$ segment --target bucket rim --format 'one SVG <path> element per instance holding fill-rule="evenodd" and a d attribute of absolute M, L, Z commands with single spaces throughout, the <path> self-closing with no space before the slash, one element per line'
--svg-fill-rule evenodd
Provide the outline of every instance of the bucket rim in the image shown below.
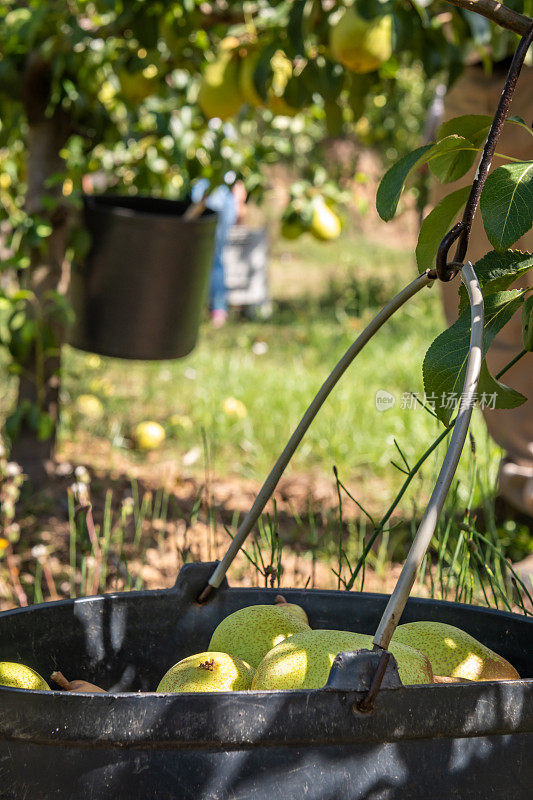
<path fill-rule="evenodd" d="M 149 597 L 161 597 L 181 592 L 182 588 L 180 573 L 174 585 L 164 589 L 149 589 L 103 593 L 84 597 L 66 598 L 0 611 L 0 618 L 39 611 L 59 606 L 78 605 L 97 601 Z M 307 596 L 331 598 L 348 596 L 362 599 L 366 598 L 386 602 L 391 595 L 387 593 L 350 591 L 331 589 L 306 589 L 295 587 L 282 587 L 276 588 L 258 587 L 222 586 L 216 591 L 216 596 L 230 594 L 242 594 L 248 596 L 257 593 L 274 597 L 281 593 L 285 596 L 301 600 Z M 420 604 L 423 607 L 434 608 L 435 606 L 458 610 L 470 610 L 478 614 L 533 626 L 533 617 L 500 609 L 460 602 L 412 596 L 409 599 L 409 606 Z"/>
<path fill-rule="evenodd" d="M 113 747 L 163 749 L 183 747 L 237 749 L 314 744 L 349 744 L 420 739 L 446 739 L 533 734 L 533 678 L 510 681 L 490 681 L 459 684 L 421 684 L 381 690 L 371 715 L 357 713 L 353 706 L 365 693 L 327 688 L 280 692 L 258 691 L 187 693 L 134 692 L 130 693 L 80 693 L 57 691 L 37 691 L 0 687 L 1 707 L 0 740 L 63 746 L 67 743 L 80 747 L 101 748 Z"/>
<path fill-rule="evenodd" d="M 173 204 L 187 208 L 190 204 L 189 198 L 182 200 L 173 200 L 169 198 L 160 198 L 142 194 L 132 195 L 108 194 L 82 194 L 81 197 L 85 210 L 90 209 L 91 213 L 104 213 L 104 211 L 109 215 L 116 216 L 128 220 L 141 218 L 145 220 L 161 221 L 168 220 L 194 226 L 211 226 L 217 222 L 217 213 L 210 209 L 204 209 L 200 217 L 184 220 L 182 214 L 174 216 L 169 213 L 161 213 L 136 209 L 121 205 L 120 201 L 131 199 L 156 202 L 163 201 L 169 206 Z"/>

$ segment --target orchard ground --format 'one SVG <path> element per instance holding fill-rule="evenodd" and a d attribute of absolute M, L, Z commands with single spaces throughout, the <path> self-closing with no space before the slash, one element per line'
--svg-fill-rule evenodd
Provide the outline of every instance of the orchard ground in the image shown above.
<path fill-rule="evenodd" d="M 21 533 L 8 558 L 0 559 L 0 608 L 16 605 L 16 581 L 30 602 L 116 589 L 170 587 L 184 561 L 218 559 L 322 380 L 381 305 L 415 275 L 411 242 L 404 223 L 402 238 L 382 229 L 345 232 L 338 241 L 324 246 L 306 234 L 294 242 L 273 239 L 270 274 L 274 306 L 270 320 L 249 320 L 233 313 L 226 327 L 214 331 L 206 320 L 196 349 L 187 359 L 162 363 L 134 363 L 102 358 L 64 348 L 64 375 L 57 472 L 48 490 L 34 497 L 24 492 L 16 514 Z M 423 394 L 421 364 L 426 349 L 444 323 L 437 286 L 422 293 L 387 324 L 340 381 L 299 448 L 275 494 L 279 540 L 271 535 L 267 519 L 261 535 L 247 545 L 248 557 L 241 555 L 230 573 L 230 583 L 343 587 L 373 527 L 371 520 L 342 490 L 342 521 L 333 470 L 374 521 L 380 519 L 406 478 L 391 462 L 403 464 L 396 443 L 412 466 L 441 430 L 438 422 L 418 404 L 409 400 L 409 393 Z M 500 451 L 487 437 L 479 411 L 473 425 L 477 456 L 466 448 L 448 511 L 458 521 L 478 515 L 481 527 L 489 525 L 511 561 L 519 561 L 532 549 L 528 524 L 494 498 Z M 418 474 L 367 558 L 364 588 L 390 591 L 444 455 L 442 445 Z M 80 478 L 79 466 L 87 468 L 95 522 L 101 534 L 96 550 L 81 520 L 74 521 L 72 486 Z M 166 440 L 159 449 L 145 454 L 133 448 L 132 431 L 142 420 L 156 420 L 166 429 Z M 437 594 L 431 580 L 422 577 L 414 593 Z M 88 415 L 79 397 L 96 396 L 101 403 Z M 14 396 L 11 386 L 0 409 L 3 414 Z M 385 409 L 375 399 L 385 392 L 388 399 Z M 279 575 L 280 546 L 283 573 Z"/>

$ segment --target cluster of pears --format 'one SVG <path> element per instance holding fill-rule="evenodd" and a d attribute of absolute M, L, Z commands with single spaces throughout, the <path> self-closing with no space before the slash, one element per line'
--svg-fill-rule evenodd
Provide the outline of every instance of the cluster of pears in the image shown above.
<path fill-rule="evenodd" d="M 215 59 L 208 64 L 203 73 L 198 98 L 199 104 L 207 118 L 228 119 L 237 114 L 245 102 L 254 107 L 269 108 L 275 115 L 294 116 L 298 110 L 287 101 L 286 93 L 287 85 L 293 77 L 293 63 L 281 49 L 276 50 L 271 57 L 268 71 L 271 75 L 266 98 L 262 98 L 256 88 L 255 74 L 263 54 L 257 42 L 244 44 L 235 36 L 227 36 L 221 43 Z M 354 5 L 344 11 L 331 27 L 329 41 L 330 55 L 352 73 L 365 74 L 376 70 L 392 56 L 393 17 L 389 14 L 366 19 L 358 13 Z"/>
<path fill-rule="evenodd" d="M 257 605 L 243 608 L 227 616 L 214 631 L 207 651 L 183 659 L 168 670 L 157 688 L 157 692 L 188 692 L 250 690 L 284 690 L 317 689 L 325 686 L 333 661 L 339 652 L 372 648 L 372 636 L 348 631 L 310 629 L 305 611 L 298 605 L 288 603 L 279 596 L 274 605 Z M 517 671 L 504 659 L 462 630 L 447 624 L 429 621 L 404 624 L 398 627 L 389 648 L 396 659 L 401 680 L 406 685 L 462 681 L 506 680 L 519 678 Z"/>
<path fill-rule="evenodd" d="M 311 629 L 304 609 L 278 596 L 274 605 L 256 605 L 243 608 L 227 616 L 214 631 L 207 651 L 186 657 L 170 668 L 160 682 L 156 692 L 220 692 L 246 690 L 262 691 L 319 689 L 326 684 L 333 661 L 340 652 L 372 648 L 372 636 L 349 631 L 321 629 Z M 404 685 L 474 681 L 512 680 L 521 677 L 509 662 L 464 631 L 451 625 L 433 621 L 420 621 L 400 625 L 396 630 L 389 648 L 397 663 L 400 677 Z M 0 685 L 31 690 L 51 690 L 46 681 L 34 670 L 20 663 L 0 662 Z M 59 672 L 53 672 L 50 678 L 64 690 L 82 692 L 103 692 L 101 688 L 83 681 L 69 681 Z"/>
<path fill-rule="evenodd" d="M 256 47 L 251 46 L 245 49 L 239 47 L 240 41 L 230 36 L 223 40 L 216 58 L 208 64 L 203 73 L 197 101 L 207 118 L 218 118 L 224 121 L 236 115 L 245 103 L 257 108 L 267 108 L 277 115 L 294 116 L 299 110 L 288 104 L 284 97 L 286 87 L 293 74 L 293 65 L 282 50 L 277 50 L 270 59 L 271 78 L 266 98 L 261 98 L 255 86 L 254 77 L 261 53 Z"/>

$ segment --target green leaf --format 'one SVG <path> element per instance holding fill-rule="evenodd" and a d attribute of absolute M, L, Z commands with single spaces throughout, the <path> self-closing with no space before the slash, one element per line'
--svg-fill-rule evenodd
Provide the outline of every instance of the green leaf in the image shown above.
<path fill-rule="evenodd" d="M 418 267 L 421 272 L 434 266 L 435 258 L 440 242 L 454 222 L 469 196 L 471 187 L 467 186 L 454 192 L 443 198 L 425 218 L 420 229 L 416 251 L 416 258 Z"/>
<path fill-rule="evenodd" d="M 342 110 L 336 101 L 326 101 L 324 105 L 327 131 L 329 136 L 334 138 L 338 137 L 342 134 L 343 126 L 343 115 Z"/>
<path fill-rule="evenodd" d="M 391 220 L 395 214 L 398 203 L 406 178 L 413 169 L 422 164 L 427 160 L 425 156 L 433 149 L 434 145 L 430 144 L 420 147 L 405 156 L 397 162 L 386 172 L 379 185 L 376 197 L 376 206 L 379 216 L 385 221 Z"/>
<path fill-rule="evenodd" d="M 430 346 L 425 356 L 423 366 L 423 377 L 426 396 L 434 399 L 436 416 L 445 424 L 449 424 L 454 409 L 446 405 L 445 398 L 455 393 L 459 396 L 463 386 L 469 349 L 471 317 L 469 308 L 459 316 L 458 320 L 436 338 Z M 511 318 L 523 301 L 524 292 L 519 290 L 491 294 L 486 300 L 483 342 L 483 355 L 484 357 L 495 336 Z"/>
<path fill-rule="evenodd" d="M 505 250 L 524 235 L 531 227 L 533 222 L 533 161 L 528 162 L 519 162 L 503 165 L 492 172 L 487 179 L 481 195 L 480 208 L 486 232 L 490 242 L 496 250 Z"/>
<path fill-rule="evenodd" d="M 477 146 L 481 145 L 485 140 L 492 122 L 492 118 L 488 115 L 463 115 L 444 122 L 439 128 L 437 135 L 438 139 L 454 134 L 461 136 L 467 139 Z"/>
<path fill-rule="evenodd" d="M 482 407 L 505 409 L 514 408 L 523 404 L 527 399 L 524 395 L 499 381 L 491 375 L 485 359 L 483 359 L 478 386 L 477 395 Z"/>
<path fill-rule="evenodd" d="M 287 28 L 288 37 L 297 55 L 305 55 L 306 51 L 304 39 L 304 22 L 307 0 L 295 0 L 292 5 L 290 10 Z"/>
<path fill-rule="evenodd" d="M 27 417 L 28 413 L 31 408 L 31 403 L 28 399 L 24 399 L 11 414 L 7 416 L 4 426 L 4 430 L 12 443 L 18 438 L 24 418 Z"/>
<path fill-rule="evenodd" d="M 416 169 L 426 163 L 438 179 L 445 183 L 454 180 L 463 175 L 470 167 L 475 157 L 475 150 L 473 144 L 462 137 L 453 135 L 445 138 L 435 143 L 420 147 L 405 156 L 397 162 L 386 172 L 379 185 L 376 197 L 376 207 L 379 215 L 385 221 L 389 221 L 395 214 L 398 202 L 406 180 L 409 174 Z"/>
<path fill-rule="evenodd" d="M 473 115 L 462 115 L 446 121 L 439 128 L 437 134 L 437 141 L 450 135 L 455 134 L 470 140 L 477 148 L 485 143 L 493 118 L 489 115 Z M 506 122 L 519 125 L 527 129 L 531 134 L 531 131 L 523 119 L 517 116 L 513 116 L 508 118 Z"/>
<path fill-rule="evenodd" d="M 451 135 L 437 142 L 432 153 L 429 154 L 428 162 L 430 170 L 441 183 L 447 183 L 455 181 L 467 173 L 473 166 L 478 150 L 471 141 L 461 136 Z"/>
<path fill-rule="evenodd" d="M 533 136 L 533 132 L 531 128 L 525 121 L 523 118 L 517 115 L 513 115 L 507 119 L 507 122 L 516 124 L 526 129 L 529 134 Z"/>
<path fill-rule="evenodd" d="M 277 49 L 276 43 L 271 43 L 262 50 L 258 58 L 253 77 L 254 88 L 263 101 L 266 101 L 268 97 L 268 91 L 273 73 L 273 69 L 271 64 L 271 60 Z"/>
<path fill-rule="evenodd" d="M 353 123 L 357 122 L 361 117 L 366 109 L 367 97 L 373 84 L 375 83 L 375 77 L 372 73 L 368 74 L 357 74 L 353 73 L 350 77 L 349 91 L 347 101 L 353 115 L 352 120 Z"/>
<path fill-rule="evenodd" d="M 51 225 L 46 223 L 38 223 L 35 228 L 36 235 L 40 238 L 46 238 L 51 235 L 52 231 Z"/>
<path fill-rule="evenodd" d="M 516 250 L 511 250 L 501 253 L 494 251 L 490 251 L 473 266 L 483 291 L 484 298 L 497 292 L 505 291 L 520 277 L 533 267 L 533 255 Z M 468 305 L 468 297 L 465 286 L 461 284 L 460 291 L 460 304 L 459 308 L 460 314 Z"/>
<path fill-rule="evenodd" d="M 45 441 L 51 438 L 54 432 L 55 424 L 53 419 L 49 413 L 42 411 L 39 416 L 37 428 L 37 437 L 39 441 Z"/>

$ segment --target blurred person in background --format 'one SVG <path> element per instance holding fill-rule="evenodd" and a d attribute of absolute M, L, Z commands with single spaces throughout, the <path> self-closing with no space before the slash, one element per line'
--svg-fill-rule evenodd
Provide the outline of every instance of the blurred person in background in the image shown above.
<path fill-rule="evenodd" d="M 241 180 L 236 180 L 235 173 L 231 172 L 225 176 L 225 183 L 209 192 L 209 180 L 201 179 L 194 184 L 191 193 L 191 198 L 194 204 L 205 198 L 205 206 L 217 213 L 217 223 L 215 239 L 215 249 L 211 273 L 209 293 L 209 306 L 213 327 L 220 327 L 224 325 L 228 316 L 228 307 L 227 303 L 224 260 L 224 252 L 230 228 L 243 218 L 247 196 L 244 184 Z"/>
<path fill-rule="evenodd" d="M 483 410 L 489 433 L 505 452 L 499 475 L 499 489 L 503 498 L 519 511 L 533 517 L 533 372 L 530 359 L 523 358 L 506 373 L 503 380 L 528 398 L 526 403 L 512 410 Z M 444 97 L 442 121 L 469 114 L 486 114 L 492 117 L 495 113 L 519 37 L 493 25 L 491 46 L 482 63 L 478 50 L 472 54 L 463 73 Z M 487 354 L 487 363 L 493 376 L 502 368 L 523 348 L 520 310 L 495 338 Z M 533 115 L 533 48 L 530 48 L 515 91 L 509 115 L 519 115 L 531 126 Z M 505 125 L 497 147 L 497 152 L 525 161 L 533 159 L 532 137 L 518 125 Z M 486 235 L 478 207 L 470 237 L 467 257 L 473 264 L 493 248 Z M 449 325 L 456 320 L 458 312 L 457 279 L 441 286 L 445 313 Z M 513 249 L 533 252 L 533 231 L 531 230 L 513 245 Z M 435 204 L 451 192 L 449 185 L 438 184 L 434 186 L 433 199 Z M 475 174 L 475 167 L 454 185 L 453 189 L 472 184 Z M 533 284 L 533 277 L 529 273 L 511 288 Z M 510 4 L 517 11 L 524 13 L 524 1 Z"/>

